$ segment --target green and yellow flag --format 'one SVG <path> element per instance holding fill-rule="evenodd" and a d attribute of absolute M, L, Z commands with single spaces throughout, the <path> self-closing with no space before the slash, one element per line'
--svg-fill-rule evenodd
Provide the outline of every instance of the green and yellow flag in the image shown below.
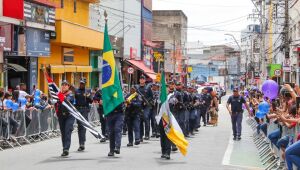
<path fill-rule="evenodd" d="M 115 108 L 121 104 L 124 100 L 121 84 L 119 78 L 119 73 L 117 69 L 113 52 L 111 45 L 110 40 L 108 33 L 107 23 L 105 24 L 104 37 L 103 60 L 102 77 L 102 95 L 103 105 L 104 115 L 107 115 L 112 112 Z"/>
<path fill-rule="evenodd" d="M 164 130 L 169 140 L 179 148 L 180 152 L 184 155 L 188 154 L 187 153 L 188 142 L 184 137 L 184 135 L 178 123 L 173 115 L 170 110 L 168 101 L 169 97 L 167 95 L 166 83 L 165 78 L 165 74 L 163 71 L 161 78 L 161 84 L 160 99 L 161 105 L 159 114 L 156 118 L 158 125 L 161 119 L 163 124 Z"/>

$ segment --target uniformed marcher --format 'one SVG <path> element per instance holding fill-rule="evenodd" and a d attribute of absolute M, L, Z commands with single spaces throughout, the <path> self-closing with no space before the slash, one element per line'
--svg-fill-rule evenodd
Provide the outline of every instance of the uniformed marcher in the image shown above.
<path fill-rule="evenodd" d="M 109 139 L 110 151 L 108 154 L 108 156 L 114 156 L 115 152 L 116 154 L 120 154 L 121 141 L 122 135 L 122 131 L 124 120 L 124 107 L 125 109 L 124 103 L 122 103 L 114 109 L 108 116 L 107 114 L 107 121 L 109 133 Z"/>
<path fill-rule="evenodd" d="M 197 116 L 196 125 L 197 130 L 196 130 L 197 132 L 199 127 L 200 129 L 201 125 L 201 118 L 203 122 L 205 125 L 206 119 L 206 110 L 205 101 L 203 95 L 204 97 L 204 93 L 205 89 L 202 89 L 201 93 L 199 94 L 198 95 L 199 103 L 198 108 L 198 112 Z"/>
<path fill-rule="evenodd" d="M 195 89 L 194 89 L 191 87 L 189 87 L 189 91 L 191 95 L 191 105 L 189 119 L 189 133 L 192 135 L 194 135 L 194 131 L 196 128 L 196 121 L 198 109 L 196 108 L 199 107 L 199 99 L 197 94 L 196 93 Z"/>
<path fill-rule="evenodd" d="M 186 118 L 186 114 L 187 108 L 185 104 L 185 101 L 188 101 L 187 97 L 182 90 L 182 84 L 180 82 L 176 82 L 176 86 L 175 97 L 177 101 L 175 104 L 173 112 L 172 112 L 177 121 L 185 136 L 187 135 L 186 132 L 185 122 Z"/>
<path fill-rule="evenodd" d="M 184 131 L 185 137 L 189 137 L 189 128 L 190 130 L 189 125 L 190 125 L 189 123 L 190 115 L 193 109 L 192 102 L 192 88 L 190 85 L 189 87 L 185 87 L 183 90 L 184 96 L 184 104 L 186 107 L 185 113 L 184 124 L 185 129 L 183 129 Z"/>
<path fill-rule="evenodd" d="M 140 84 L 138 85 L 137 90 L 140 92 L 144 99 L 142 107 L 143 109 L 141 115 L 143 116 L 140 123 L 141 127 L 140 125 L 141 134 L 140 136 L 142 141 L 144 134 L 145 136 L 144 140 L 149 140 L 150 138 L 150 124 L 151 112 L 153 111 L 153 107 L 151 104 L 151 103 L 153 100 L 153 95 L 150 87 L 146 85 L 146 81 L 145 76 L 142 75 L 139 80 Z M 146 100 L 148 101 L 145 101 Z"/>
<path fill-rule="evenodd" d="M 86 83 L 84 80 L 80 80 L 80 85 L 78 89 L 76 90 L 75 95 L 75 106 L 76 108 L 86 120 L 88 120 L 88 116 L 90 109 L 90 103 L 92 103 L 91 92 L 90 90 L 86 89 L 85 84 Z M 83 151 L 85 150 L 86 132 L 86 128 L 78 121 L 77 120 L 78 125 L 78 129 L 79 145 L 78 151 Z"/>
<path fill-rule="evenodd" d="M 126 104 L 125 119 L 127 124 L 128 132 L 128 139 L 129 143 L 126 145 L 129 147 L 133 146 L 133 131 L 134 133 L 135 145 L 139 145 L 140 143 L 140 115 L 142 103 L 143 102 L 140 95 L 137 92 L 136 94 L 136 89 L 133 87 L 132 86 L 130 92 L 125 98 Z"/>
<path fill-rule="evenodd" d="M 68 156 L 71 143 L 71 137 L 73 129 L 74 121 L 75 123 L 75 118 L 71 115 L 66 107 L 62 105 L 62 102 L 58 101 L 56 104 L 56 111 L 58 118 L 60 129 L 62 142 L 63 148 L 63 153 L 60 155 L 63 157 Z M 61 92 L 71 104 L 72 103 L 74 102 L 74 95 L 73 95 L 71 90 L 69 90 L 70 86 L 70 84 L 65 80 L 64 80 L 61 85 Z"/>
<path fill-rule="evenodd" d="M 209 91 L 211 89 L 209 88 L 204 88 L 202 95 L 202 98 L 204 102 L 203 106 L 202 110 L 203 109 L 201 112 L 202 115 L 205 115 L 203 122 L 204 120 L 204 126 L 206 126 L 208 124 L 210 115 L 209 116 L 209 112 L 208 112 L 210 107 L 212 106 L 212 98 Z"/>
<path fill-rule="evenodd" d="M 102 90 L 100 89 L 98 89 L 95 94 L 93 98 L 94 102 L 98 104 L 98 106 L 97 110 L 100 118 L 101 130 L 102 135 L 106 137 L 101 139 L 100 140 L 101 143 L 106 142 L 106 138 L 108 138 L 108 130 L 107 126 L 106 119 L 104 116 L 102 101 Z"/>
<path fill-rule="evenodd" d="M 159 123 L 160 137 L 161 147 L 162 153 L 161 158 L 168 159 L 168 160 L 170 159 L 171 149 L 171 147 L 173 151 L 177 150 L 176 146 L 169 140 L 165 132 L 162 120 L 164 119 L 161 119 Z M 168 83 L 168 93 L 170 94 L 174 93 L 174 81 L 173 83 L 172 81 Z M 172 104 L 169 105 L 169 107 L 174 106 L 174 98 L 170 98 L 168 102 Z"/>
<path fill-rule="evenodd" d="M 227 110 L 228 110 L 231 117 L 232 126 L 233 136 L 234 136 L 233 140 L 241 140 L 242 121 L 243 117 L 243 110 L 242 105 L 244 104 L 246 107 L 249 114 L 251 113 L 248 105 L 244 98 L 239 95 L 239 93 L 238 88 L 234 88 L 236 89 L 233 89 L 233 95 L 228 98 L 227 105 L 226 104 Z"/>
<path fill-rule="evenodd" d="M 157 122 L 156 123 L 155 117 L 158 113 L 159 105 L 159 88 L 160 85 L 157 83 L 153 83 L 152 87 L 151 88 L 153 95 L 153 107 L 152 111 L 153 109 L 151 116 L 151 121 L 152 133 L 151 137 L 155 137 L 158 138 L 160 133 Z"/>

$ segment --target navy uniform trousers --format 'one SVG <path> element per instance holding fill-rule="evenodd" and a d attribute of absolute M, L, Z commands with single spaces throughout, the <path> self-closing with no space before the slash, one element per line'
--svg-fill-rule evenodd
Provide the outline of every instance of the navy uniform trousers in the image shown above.
<path fill-rule="evenodd" d="M 86 128 L 82 126 L 82 125 L 78 120 L 77 122 L 78 126 L 78 130 L 79 144 L 80 146 L 84 146 L 85 145 L 86 137 Z M 89 108 L 87 107 L 79 107 L 81 108 L 77 108 L 77 109 L 86 120 L 88 120 Z"/>
<path fill-rule="evenodd" d="M 165 154 L 170 155 L 171 151 L 171 144 L 172 144 L 171 142 L 166 135 L 164 129 L 163 124 L 161 119 L 159 125 L 160 132 L 160 136 L 161 148 L 163 156 Z"/>
<path fill-rule="evenodd" d="M 113 153 L 114 149 L 120 149 L 121 145 L 122 131 L 124 120 L 124 114 L 121 110 L 120 112 L 114 112 L 110 113 L 107 117 L 107 121 L 109 132 L 110 149 Z"/>
<path fill-rule="evenodd" d="M 70 147 L 71 143 L 71 137 L 73 129 L 74 121 L 75 123 L 75 118 L 71 115 L 67 113 L 63 115 L 59 115 L 58 119 L 60 127 L 62 143 L 63 145 L 63 149 L 64 151 L 68 151 Z"/>

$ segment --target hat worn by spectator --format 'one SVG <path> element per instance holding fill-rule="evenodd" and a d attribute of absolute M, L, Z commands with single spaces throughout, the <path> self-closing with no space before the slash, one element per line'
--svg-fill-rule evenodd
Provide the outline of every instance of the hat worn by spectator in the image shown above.
<path fill-rule="evenodd" d="M 142 76 L 141 74 L 140 79 L 146 79 L 146 78 L 143 74 Z"/>
<path fill-rule="evenodd" d="M 181 82 L 176 82 L 176 86 L 178 86 L 182 85 Z"/>
<path fill-rule="evenodd" d="M 62 85 L 70 85 L 68 81 L 67 80 L 63 80 L 61 84 Z"/>
<path fill-rule="evenodd" d="M 81 83 L 86 84 L 85 80 L 81 79 L 80 82 Z"/>
<path fill-rule="evenodd" d="M 170 84 L 174 85 L 176 83 L 173 81 L 169 81 L 168 84 Z"/>

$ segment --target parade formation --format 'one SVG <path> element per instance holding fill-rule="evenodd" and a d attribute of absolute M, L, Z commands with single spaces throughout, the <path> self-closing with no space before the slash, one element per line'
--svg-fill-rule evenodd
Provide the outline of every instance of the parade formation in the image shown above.
<path fill-rule="evenodd" d="M 300 0 L 233 0 L 224 2 L 187 0 L 183 1 L 171 0 L 0 0 L 0 169 L 6 170 L 101 169 L 119 169 L 123 170 L 144 169 L 160 169 L 249 170 L 300 170 L 300 162 Z"/>

